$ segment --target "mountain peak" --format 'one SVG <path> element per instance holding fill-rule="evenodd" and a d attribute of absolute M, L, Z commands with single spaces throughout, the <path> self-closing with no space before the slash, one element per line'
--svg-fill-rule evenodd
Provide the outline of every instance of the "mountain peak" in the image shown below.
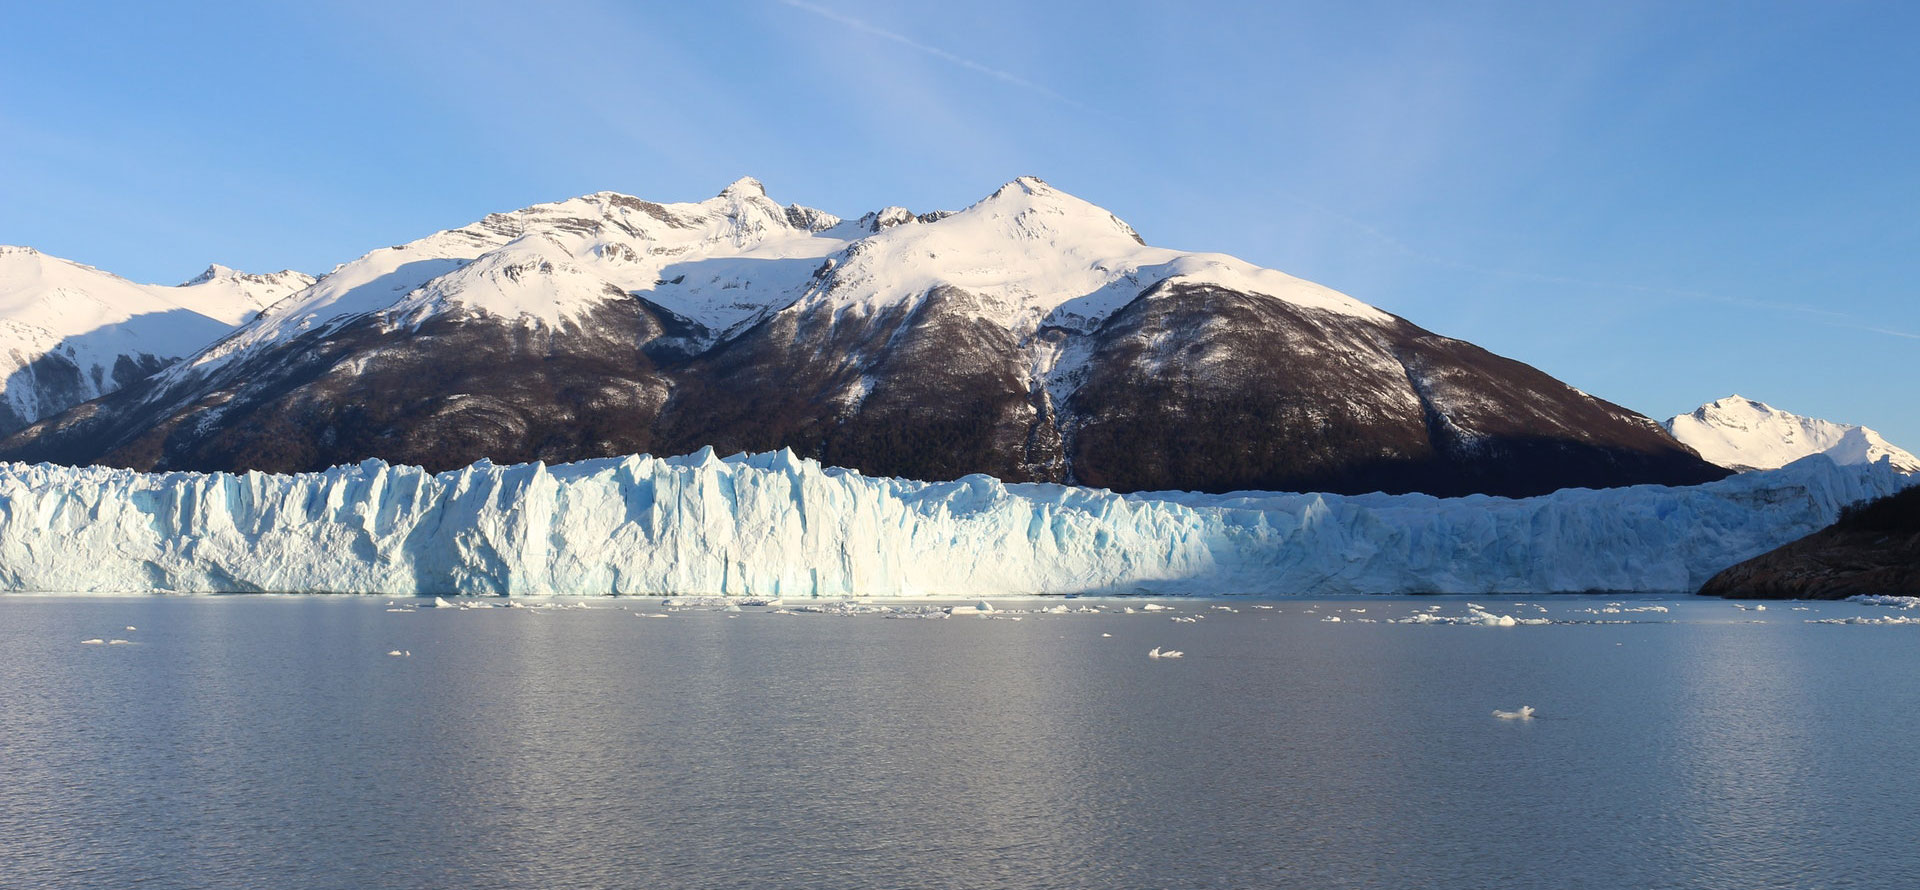
<path fill-rule="evenodd" d="M 1692 412 L 1666 420 L 1662 425 L 1677 439 L 1714 463 L 1734 469 L 1773 469 L 1814 454 L 1822 454 L 1843 465 L 1870 463 L 1886 458 L 1902 472 L 1920 472 L 1920 459 L 1893 445 L 1872 428 L 1797 415 L 1737 394 L 1705 404 Z"/>
<path fill-rule="evenodd" d="M 238 277 L 240 273 L 234 269 L 217 263 L 213 263 L 197 276 L 184 282 L 180 286 L 189 286 L 203 283 L 217 279 Z"/>
<path fill-rule="evenodd" d="M 755 178 L 749 176 L 738 179 L 731 183 L 719 193 L 718 197 L 750 198 L 755 197 L 766 198 L 767 194 L 763 183 Z"/>
<path fill-rule="evenodd" d="M 860 226 L 864 231 L 876 233 L 883 229 L 902 224 L 916 222 L 917 218 L 911 211 L 904 207 L 893 205 L 876 212 L 865 214 L 860 221 Z"/>
<path fill-rule="evenodd" d="M 1013 194 L 1026 194 L 1031 195 L 1055 191 L 1046 182 L 1035 176 L 1028 175 L 1018 177 L 1004 184 L 992 194 L 995 198 Z"/>

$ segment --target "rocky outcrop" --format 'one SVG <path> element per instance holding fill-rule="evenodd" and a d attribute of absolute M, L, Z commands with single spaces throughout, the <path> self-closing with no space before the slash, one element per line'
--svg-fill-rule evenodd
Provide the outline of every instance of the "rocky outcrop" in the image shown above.
<path fill-rule="evenodd" d="M 1701 589 L 1701 595 L 1737 598 L 1842 599 L 1857 595 L 1891 595 L 1920 596 L 1920 487 L 1915 487 L 1845 510 L 1835 524 L 1801 539 L 1731 567 L 1712 577 Z"/>

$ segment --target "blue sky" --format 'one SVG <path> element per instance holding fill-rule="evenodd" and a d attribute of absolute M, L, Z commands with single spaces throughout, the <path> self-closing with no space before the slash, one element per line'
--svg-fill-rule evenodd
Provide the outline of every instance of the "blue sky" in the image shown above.
<path fill-rule="evenodd" d="M 1116 212 L 1156 245 L 1226 252 L 1335 287 L 1425 326 L 1531 363 L 1585 390 L 1660 418 L 1736 391 L 1794 411 L 1870 425 L 1920 451 L 1920 418 L 1912 393 L 1920 364 L 1920 70 L 1912 48 L 1920 5 L 1900 3 L 1213 3 L 879 3 L 854 0 L 718 0 L 706 2 L 195 4 L 10 4 L 0 44 L 0 243 L 22 243 L 143 281 L 178 282 L 213 261 L 248 269 L 322 271 L 359 254 L 506 209 L 608 188 L 659 200 L 700 200 L 742 174 L 762 178 L 774 198 L 852 215 L 893 203 L 919 210 L 963 207 L 1017 175 L 1032 174 Z"/>

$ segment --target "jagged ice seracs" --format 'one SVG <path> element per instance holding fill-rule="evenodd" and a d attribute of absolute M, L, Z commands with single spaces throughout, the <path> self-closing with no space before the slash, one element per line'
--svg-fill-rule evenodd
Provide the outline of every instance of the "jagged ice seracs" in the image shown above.
<path fill-rule="evenodd" d="M 678 459 L 634 456 L 555 466 L 479 464 L 439 474 L 372 461 L 303 475 L 150 473 L 95 467 L 0 464 L 0 590 L 47 592 L 205 592 L 256 591 L 409 594 L 714 594 L 768 596 L 962 596 L 1087 593 L 1310 595 L 1693 590 L 1715 571 L 1828 525 L 1844 505 L 1899 490 L 1914 480 L 1885 463 L 1843 467 L 1821 456 L 1700 486 L 1565 490 L 1527 499 L 1398 495 L 1116 493 L 1054 484 L 1005 484 L 984 475 L 934 483 L 860 475 L 781 452 L 720 458 L 705 450 Z"/>

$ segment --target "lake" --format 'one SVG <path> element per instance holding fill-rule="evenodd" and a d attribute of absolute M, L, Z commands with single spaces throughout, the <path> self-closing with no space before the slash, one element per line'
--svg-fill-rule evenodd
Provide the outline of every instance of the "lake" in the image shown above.
<path fill-rule="evenodd" d="M 1324 600 L 995 600 L 992 615 L 936 619 L 854 605 L 814 613 L 758 604 L 737 612 L 632 599 L 530 601 L 534 608 L 413 608 L 422 601 L 366 597 L 0 597 L 0 887 L 1228 888 L 1232 887 L 1695 888 L 1920 886 L 1920 773 L 1911 767 L 1920 718 L 1920 627 L 1812 624 L 1809 620 L 1920 614 L 1851 603 L 1737 604 L 1676 598 L 1474 598 L 1488 613 L 1555 624 L 1504 627 L 1386 623 L 1420 614 L 1463 620 L 1473 611 L 1458 597 Z M 1527 704 L 1533 719 L 1495 718 Z"/>

